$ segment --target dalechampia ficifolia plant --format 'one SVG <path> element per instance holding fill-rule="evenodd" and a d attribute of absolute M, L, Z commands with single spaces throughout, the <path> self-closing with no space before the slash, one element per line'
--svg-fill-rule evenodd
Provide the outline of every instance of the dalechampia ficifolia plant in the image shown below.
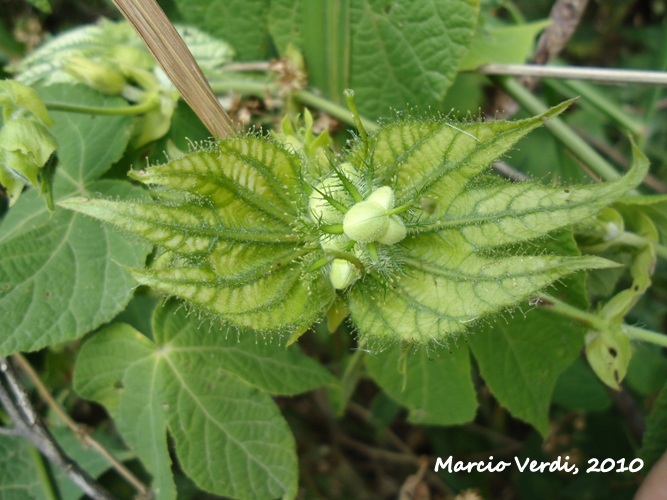
<path fill-rule="evenodd" d="M 635 149 L 635 164 L 625 177 L 611 182 L 569 187 L 546 186 L 536 182 L 511 183 L 487 174 L 491 162 L 509 150 L 522 137 L 570 105 L 565 102 L 536 117 L 518 121 L 479 121 L 455 126 L 443 120 L 406 118 L 385 125 L 371 135 L 362 130 L 339 157 L 325 161 L 288 141 L 250 134 L 214 142 L 178 159 L 131 173 L 132 178 L 152 187 L 152 198 L 144 202 L 85 198 L 68 199 L 61 205 L 116 225 L 156 244 L 161 251 L 149 268 L 131 270 L 138 282 L 177 297 L 230 323 L 268 334 L 288 334 L 295 338 L 323 316 L 337 299 L 344 301 L 362 343 L 445 344 L 479 319 L 522 304 L 561 278 L 577 270 L 609 267 L 616 264 L 596 256 L 553 256 L 524 244 L 589 217 L 639 184 L 648 166 L 643 154 Z"/>

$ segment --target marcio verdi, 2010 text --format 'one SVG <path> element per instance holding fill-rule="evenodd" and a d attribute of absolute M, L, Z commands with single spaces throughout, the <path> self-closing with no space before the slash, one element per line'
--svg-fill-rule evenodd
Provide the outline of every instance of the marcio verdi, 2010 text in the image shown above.
<path fill-rule="evenodd" d="M 579 474 L 579 468 L 574 464 L 569 462 L 570 456 L 560 457 L 550 462 L 532 460 L 527 458 L 514 457 L 512 462 L 504 461 L 493 462 L 493 456 L 489 457 L 488 461 L 474 461 L 470 462 L 458 461 L 454 462 L 453 456 L 449 456 L 445 461 L 438 457 L 434 468 L 435 473 L 442 469 L 450 473 L 455 472 L 501 472 L 515 464 L 519 472 L 535 472 L 539 473 L 550 472 L 563 472 L 573 474 Z M 588 460 L 588 467 L 585 472 L 589 473 L 628 472 L 635 473 L 643 468 L 643 461 L 638 458 L 631 461 L 628 466 L 625 466 L 625 459 L 614 460 L 610 458 L 600 460 L 593 458 Z"/>

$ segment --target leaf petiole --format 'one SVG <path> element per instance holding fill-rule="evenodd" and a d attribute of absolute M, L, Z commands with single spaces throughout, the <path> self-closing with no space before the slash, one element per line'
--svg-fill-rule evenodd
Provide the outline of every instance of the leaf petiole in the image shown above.
<path fill-rule="evenodd" d="M 76 113 L 97 115 L 124 116 L 131 116 L 144 114 L 159 107 L 159 96 L 153 95 L 141 103 L 136 105 L 117 107 L 105 107 L 85 106 L 47 101 L 43 102 L 50 111 L 62 111 Z"/>
<path fill-rule="evenodd" d="M 610 326 L 606 320 L 602 317 L 577 308 L 547 294 L 542 294 L 538 297 L 542 303 L 541 306 L 547 309 L 562 315 L 579 321 L 589 326 L 598 331 L 604 331 L 608 330 Z M 621 327 L 623 332 L 631 338 L 647 342 L 667 348 L 667 335 L 637 327 L 624 324 Z"/>

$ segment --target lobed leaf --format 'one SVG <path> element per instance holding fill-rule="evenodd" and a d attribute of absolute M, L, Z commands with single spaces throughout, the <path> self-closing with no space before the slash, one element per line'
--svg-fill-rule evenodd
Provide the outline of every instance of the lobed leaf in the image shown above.
<path fill-rule="evenodd" d="M 419 197 L 428 197 L 433 199 L 441 211 L 460 195 L 469 180 L 487 169 L 491 162 L 509 150 L 514 144 L 531 131 L 542 125 L 544 121 L 563 112 L 573 101 L 565 101 L 541 115 L 524 120 L 512 121 L 477 122 L 469 124 L 452 124 L 443 120 L 408 120 L 383 127 L 371 137 L 369 142 L 370 158 L 364 159 L 364 145 L 359 143 L 349 153 L 352 163 L 371 164 L 376 178 L 384 185 L 388 185 L 394 189 L 397 205 L 410 203 Z"/>
<path fill-rule="evenodd" d="M 249 219 L 252 224 L 266 224 L 266 218 L 271 217 L 271 224 L 284 225 L 292 221 L 298 212 L 295 202 L 305 203 L 299 182 L 301 171 L 300 160 L 277 143 L 258 137 L 248 137 L 220 141 L 212 151 L 202 151 L 162 165 L 143 170 L 130 172 L 131 177 L 147 184 L 158 185 L 210 197 L 223 221 L 228 224 L 237 219 Z"/>
<path fill-rule="evenodd" d="M 78 357 L 74 377 L 75 388 L 81 396 L 101 402 L 110 410 L 123 437 L 142 459 L 154 478 L 153 485 L 161 499 L 175 497 L 166 447 L 166 428 L 174 437 L 174 449 L 185 472 L 202 488 L 216 494 L 238 498 L 272 498 L 295 495 L 297 464 L 293 438 L 286 423 L 266 390 L 278 394 L 296 394 L 333 381 L 331 375 L 295 348 L 280 349 L 261 343 L 249 331 L 244 334 L 214 327 L 205 336 L 201 333 L 199 319 L 187 313 L 177 301 L 169 301 L 153 315 L 154 343 L 129 326 L 120 324 L 105 328 L 84 344 Z"/>
<path fill-rule="evenodd" d="M 415 210 L 410 231 L 412 235 L 400 243 L 402 254 L 399 258 L 403 274 L 388 281 L 369 274 L 347 293 L 348 309 L 361 335 L 370 339 L 399 340 L 421 343 L 432 341 L 445 342 L 480 318 L 520 304 L 561 278 L 578 270 L 611 267 L 616 264 L 596 257 L 572 257 L 513 255 L 500 247 L 536 238 L 589 217 L 640 183 L 649 168 L 647 158 L 633 145 L 634 161 L 627 175 L 613 182 L 564 188 L 547 187 L 534 183 L 480 182 L 479 175 L 490 161 L 546 118 L 562 111 L 568 103 L 563 103 L 539 117 L 512 123 L 473 124 L 478 141 L 463 132 L 472 132 L 473 128 L 459 131 L 443 124 L 411 122 L 383 129 L 372 138 L 372 162 L 367 165 L 366 170 L 394 188 L 400 203 L 417 203 L 418 198 L 431 200 L 429 212 Z M 350 152 L 353 159 L 364 152 L 357 147 Z"/>
<path fill-rule="evenodd" d="M 469 248 L 453 246 L 440 235 L 422 235 L 405 242 L 404 273 L 392 286 L 383 287 L 380 281 L 369 278 L 349 292 L 348 309 L 361 334 L 373 339 L 400 340 L 419 343 L 433 341 L 446 343 L 453 335 L 468 329 L 471 323 L 485 316 L 519 304 L 559 279 L 578 270 L 597 268 L 614 267 L 615 263 L 596 257 L 510 256 L 485 257 L 471 253 Z"/>
<path fill-rule="evenodd" d="M 302 268 L 295 264 L 280 269 L 275 272 L 246 283 L 237 284 L 225 282 L 210 269 L 205 267 L 170 268 L 153 270 L 133 270 L 132 274 L 140 283 L 191 302 L 238 326 L 248 327 L 260 331 L 284 332 L 288 329 L 298 330 L 309 326 L 322 316 L 325 308 L 333 299 L 333 290 L 325 276 L 319 275 L 304 277 Z"/>
<path fill-rule="evenodd" d="M 423 220 L 423 226 L 415 227 L 415 232 L 439 231 L 445 239 L 458 239 L 459 234 L 473 248 L 482 249 L 536 238 L 556 229 L 576 223 L 593 215 L 639 184 L 648 171 L 648 159 L 633 145 L 634 159 L 632 168 L 625 176 L 614 181 L 583 186 L 549 187 L 530 182 L 511 184 L 499 184 L 492 187 L 466 190 L 461 193 L 446 207 L 439 204 L 433 215 Z M 433 198 L 438 198 L 431 189 L 426 195 Z"/>

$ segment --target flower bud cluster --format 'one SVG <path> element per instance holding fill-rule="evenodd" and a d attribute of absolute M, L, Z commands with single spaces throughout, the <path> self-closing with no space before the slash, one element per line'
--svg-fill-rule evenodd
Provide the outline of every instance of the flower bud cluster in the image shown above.
<path fill-rule="evenodd" d="M 373 258 L 374 253 L 369 247 L 377 244 L 386 245 L 394 245 L 406 237 L 407 231 L 404 223 L 400 216 L 392 212 L 395 204 L 394 190 L 388 186 L 382 186 L 375 189 L 364 199 L 359 199 L 358 191 L 348 186 L 358 184 L 359 174 L 350 163 L 343 163 L 338 170 L 341 177 L 337 174 L 327 177 L 314 188 L 309 201 L 310 216 L 314 222 L 318 223 L 323 232 L 320 240 L 322 248 L 334 257 L 331 263 L 329 275 L 335 289 L 346 289 L 363 275 L 361 263 Z M 342 227 L 342 234 L 329 234 L 333 232 L 340 233 Z"/>

